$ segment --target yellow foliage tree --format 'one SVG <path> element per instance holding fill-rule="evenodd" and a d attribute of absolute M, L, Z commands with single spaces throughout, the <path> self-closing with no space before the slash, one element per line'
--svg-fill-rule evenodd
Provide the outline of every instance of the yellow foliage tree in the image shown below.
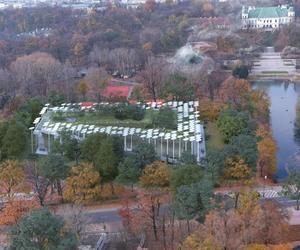
<path fill-rule="evenodd" d="M 243 181 L 250 177 L 251 175 L 251 169 L 240 156 L 234 156 L 236 157 L 231 157 L 227 159 L 226 158 L 225 165 L 224 176 L 225 178 L 239 181 Z"/>
<path fill-rule="evenodd" d="M 24 173 L 23 169 L 20 165 L 19 162 L 12 160 L 8 160 L 0 164 L 0 182 L 1 192 L 5 192 L 5 193 L 8 197 L 12 197 L 14 193 L 15 192 L 19 190 L 23 186 L 24 182 Z"/>
<path fill-rule="evenodd" d="M 213 237 L 209 235 L 208 236 L 200 235 L 199 232 L 196 232 L 185 239 L 185 240 L 182 247 L 183 250 L 189 250 L 193 249 L 194 250 L 212 250 L 210 249 L 219 250 L 223 249 L 221 248 Z"/>
<path fill-rule="evenodd" d="M 146 187 L 168 187 L 170 182 L 170 170 L 167 164 L 163 162 L 159 161 L 155 161 L 155 162 L 151 164 L 146 166 L 143 172 L 143 174 L 140 178 L 140 182 L 141 186 Z"/>
<path fill-rule="evenodd" d="M 66 179 L 65 184 L 65 189 L 63 194 L 65 199 L 72 202 L 81 204 L 87 203 L 95 199 L 99 195 L 100 191 L 100 177 L 99 172 L 95 170 L 92 164 L 84 163 L 73 167 L 71 170 L 70 176 Z"/>
<path fill-rule="evenodd" d="M 89 89 L 89 85 L 88 84 L 85 80 L 81 80 L 78 84 L 77 87 L 77 91 L 81 94 L 83 98 L 85 98 L 87 93 L 88 93 Z"/>
<path fill-rule="evenodd" d="M 252 244 L 247 246 L 243 249 L 246 250 L 292 250 L 293 248 L 291 244 L 287 244 L 271 245 L 256 244 Z"/>
<path fill-rule="evenodd" d="M 257 143 L 258 153 L 259 151 L 259 157 L 258 162 L 261 178 L 265 175 L 270 175 L 272 176 L 276 171 L 277 162 L 276 159 L 277 146 L 275 141 L 273 138 L 271 133 L 269 129 L 262 126 L 261 126 L 257 129 L 256 134 L 259 139 Z"/>
<path fill-rule="evenodd" d="M 206 100 L 201 100 L 200 103 L 199 107 L 200 111 L 200 115 L 202 120 L 214 121 L 218 118 L 219 114 L 222 110 L 224 108 L 224 104 L 216 101 Z"/>

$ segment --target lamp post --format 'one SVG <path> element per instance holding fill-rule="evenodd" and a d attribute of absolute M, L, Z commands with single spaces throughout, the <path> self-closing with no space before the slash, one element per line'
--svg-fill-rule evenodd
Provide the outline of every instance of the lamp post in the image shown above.
<path fill-rule="evenodd" d="M 33 143 L 33 131 L 35 127 L 30 127 L 29 129 L 31 133 L 31 152 L 32 154 L 34 150 Z"/>
<path fill-rule="evenodd" d="M 267 179 L 267 176 L 264 176 L 263 187 L 263 197 L 265 197 L 265 187 L 266 183 L 265 183 Z"/>

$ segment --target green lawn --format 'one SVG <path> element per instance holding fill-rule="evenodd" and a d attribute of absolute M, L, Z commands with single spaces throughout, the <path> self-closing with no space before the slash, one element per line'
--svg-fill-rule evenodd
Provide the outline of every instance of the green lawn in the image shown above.
<path fill-rule="evenodd" d="M 286 71 L 263 71 L 260 73 L 265 74 L 276 74 L 274 75 L 281 74 L 288 74 L 288 72 Z"/>
<path fill-rule="evenodd" d="M 52 117 L 53 121 L 58 122 L 68 122 L 68 120 L 66 119 L 72 118 L 76 119 L 73 123 L 74 125 L 79 124 L 86 124 L 100 126 L 114 126 L 133 127 L 148 128 L 152 126 L 152 121 L 151 117 L 153 111 L 149 110 L 147 110 L 145 114 L 145 116 L 142 120 L 138 121 L 130 119 L 120 120 L 116 118 L 115 118 L 113 114 L 102 114 L 95 112 L 88 113 L 88 112 L 80 114 L 74 113 L 63 113 L 62 117 L 61 115 L 53 114 Z"/>
<path fill-rule="evenodd" d="M 117 119 L 113 113 L 91 112 L 76 112 L 52 113 L 50 119 L 54 122 L 64 122 L 71 123 L 75 125 L 82 124 L 93 125 L 101 127 L 110 126 L 126 127 L 137 128 L 147 129 L 154 128 L 161 128 L 153 123 L 153 117 L 160 111 L 150 109 L 145 111 L 144 119 L 140 120 L 127 119 L 121 120 L 123 119 Z M 172 130 L 172 128 L 167 127 L 165 131 Z M 175 120 L 174 125 L 176 129 L 177 120 Z M 177 119 L 177 113 L 174 118 Z M 170 119 L 169 117 L 166 119 Z"/>
<path fill-rule="evenodd" d="M 206 135 L 207 139 L 206 146 L 208 151 L 213 150 L 222 150 L 224 146 L 224 142 L 223 141 L 222 136 L 218 128 L 215 123 L 210 122 L 206 124 Z"/>

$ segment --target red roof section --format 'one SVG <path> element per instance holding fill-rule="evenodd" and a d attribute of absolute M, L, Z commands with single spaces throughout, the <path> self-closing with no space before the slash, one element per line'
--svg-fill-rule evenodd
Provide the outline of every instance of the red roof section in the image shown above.
<path fill-rule="evenodd" d="M 94 103 L 92 102 L 83 102 L 79 105 L 82 107 L 93 107 L 94 105 Z"/>
<path fill-rule="evenodd" d="M 106 97 L 123 97 L 127 99 L 130 95 L 132 90 L 132 86 L 124 86 L 110 85 L 106 87 L 102 93 L 103 96 Z"/>

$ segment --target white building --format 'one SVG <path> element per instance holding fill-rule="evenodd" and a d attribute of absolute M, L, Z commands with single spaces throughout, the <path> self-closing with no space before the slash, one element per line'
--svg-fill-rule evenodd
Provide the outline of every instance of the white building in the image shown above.
<path fill-rule="evenodd" d="M 252 6 L 243 6 L 242 11 L 242 29 L 274 29 L 278 28 L 283 25 L 291 23 L 295 20 L 295 12 L 293 7 L 285 5 L 283 5 L 276 7 L 261 7 L 257 8 Z"/>

